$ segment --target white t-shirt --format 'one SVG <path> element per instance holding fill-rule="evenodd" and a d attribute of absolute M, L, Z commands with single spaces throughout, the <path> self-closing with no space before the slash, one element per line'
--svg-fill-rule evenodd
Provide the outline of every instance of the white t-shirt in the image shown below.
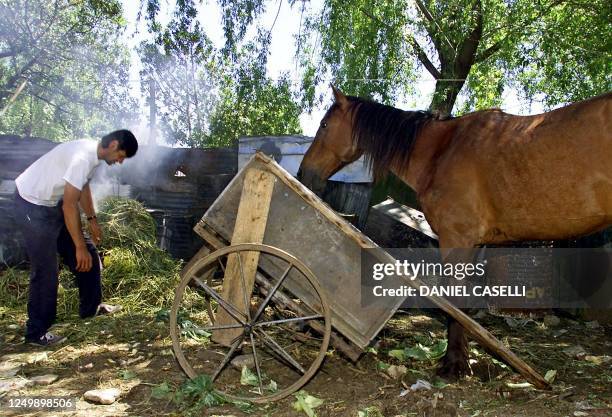
<path fill-rule="evenodd" d="M 21 197 L 31 203 L 44 206 L 55 206 L 63 196 L 66 182 L 80 190 L 88 183 L 100 161 L 97 157 L 97 150 L 98 142 L 91 140 L 76 140 L 69 142 L 61 143 L 33 163 L 20 175 L 15 180 L 16 186 Z"/>

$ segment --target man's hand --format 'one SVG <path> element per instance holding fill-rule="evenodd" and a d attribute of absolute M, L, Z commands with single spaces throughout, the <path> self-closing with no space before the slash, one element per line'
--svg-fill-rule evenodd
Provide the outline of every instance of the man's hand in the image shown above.
<path fill-rule="evenodd" d="M 85 272 L 89 271 L 92 267 L 92 259 L 91 255 L 87 249 L 86 245 L 76 247 L 76 270 L 79 272 Z"/>
<path fill-rule="evenodd" d="M 96 218 L 94 218 L 89 221 L 89 229 L 93 243 L 96 245 L 99 245 L 102 239 L 102 232 Z"/>
<path fill-rule="evenodd" d="M 76 271 L 81 272 L 85 272 L 90 270 L 92 266 L 92 258 L 87 248 L 83 235 L 78 204 L 81 193 L 77 188 L 66 182 L 64 190 L 63 209 L 64 217 L 66 226 L 75 246 L 76 264 Z"/>

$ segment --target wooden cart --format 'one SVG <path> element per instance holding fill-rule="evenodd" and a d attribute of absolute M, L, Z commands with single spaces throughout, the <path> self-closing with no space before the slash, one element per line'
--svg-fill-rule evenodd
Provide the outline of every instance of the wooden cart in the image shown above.
<path fill-rule="evenodd" d="M 329 344 L 355 362 L 404 301 L 385 297 L 375 304 L 363 305 L 361 301 L 360 259 L 363 248 L 373 249 L 382 262 L 394 262 L 393 258 L 341 217 L 273 160 L 259 152 L 245 165 L 204 215 L 194 229 L 207 243 L 184 268 L 172 308 L 170 328 L 176 358 L 188 376 L 209 375 L 220 391 L 230 398 L 259 402 L 281 399 L 303 386 L 317 371 L 325 357 Z M 538 388 L 549 386 L 542 377 L 478 324 L 443 298 L 429 297 L 430 301 L 460 322 L 477 341 L 498 355 Z M 416 280 L 405 282 L 418 287 Z"/>

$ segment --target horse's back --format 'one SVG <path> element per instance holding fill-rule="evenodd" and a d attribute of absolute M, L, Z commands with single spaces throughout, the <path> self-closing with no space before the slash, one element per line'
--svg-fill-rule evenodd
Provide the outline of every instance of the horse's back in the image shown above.
<path fill-rule="evenodd" d="M 498 111 L 484 111 L 456 119 L 457 127 L 446 152 L 442 154 L 438 165 L 435 182 L 440 200 L 452 201 L 456 212 L 464 216 L 473 215 L 479 218 L 478 243 L 493 243 L 511 240 L 542 239 L 557 239 L 589 233 L 612 224 L 612 97 L 609 93 L 546 113 L 532 116 L 514 116 Z"/>

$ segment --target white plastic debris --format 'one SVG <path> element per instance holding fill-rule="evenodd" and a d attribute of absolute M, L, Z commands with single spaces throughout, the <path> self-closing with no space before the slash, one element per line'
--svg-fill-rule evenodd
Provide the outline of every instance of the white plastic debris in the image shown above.
<path fill-rule="evenodd" d="M 420 379 L 418 379 L 415 384 L 411 385 L 410 388 L 411 391 L 426 390 L 431 390 L 432 388 L 432 384 L 427 381 Z"/>
<path fill-rule="evenodd" d="M 120 394 L 120 390 L 116 388 L 111 388 L 107 389 L 91 390 L 84 393 L 84 397 L 86 400 L 101 404 L 107 405 L 112 404 L 117 400 Z"/>

